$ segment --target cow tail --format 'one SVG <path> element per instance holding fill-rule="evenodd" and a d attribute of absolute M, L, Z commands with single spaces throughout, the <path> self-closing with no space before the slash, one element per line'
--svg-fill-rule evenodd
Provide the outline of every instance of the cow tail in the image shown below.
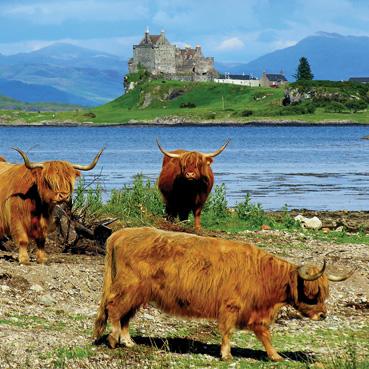
<path fill-rule="evenodd" d="M 103 289 L 100 303 L 94 327 L 94 338 L 98 341 L 102 336 L 105 330 L 107 323 L 108 316 L 107 305 L 108 296 L 109 296 L 115 269 L 114 250 L 114 245 L 113 240 L 109 239 L 107 240 L 106 249 L 104 273 Z"/>

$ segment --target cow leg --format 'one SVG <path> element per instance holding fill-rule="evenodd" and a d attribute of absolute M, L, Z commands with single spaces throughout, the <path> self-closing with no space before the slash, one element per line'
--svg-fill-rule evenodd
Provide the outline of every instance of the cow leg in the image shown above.
<path fill-rule="evenodd" d="M 198 208 L 193 210 L 194 218 L 194 226 L 197 231 L 201 229 L 201 220 L 200 218 L 202 210 L 201 208 Z"/>
<path fill-rule="evenodd" d="M 283 361 L 283 359 L 277 352 L 272 345 L 271 340 L 271 336 L 268 327 L 261 325 L 257 325 L 252 328 L 256 336 L 262 343 L 266 351 L 269 358 L 273 361 Z"/>
<path fill-rule="evenodd" d="M 135 343 L 132 339 L 129 332 L 129 322 L 134 316 L 137 310 L 138 309 L 132 309 L 130 312 L 120 319 L 121 328 L 120 337 L 120 343 L 124 344 L 127 347 L 131 347 L 135 345 Z"/>
<path fill-rule="evenodd" d="M 36 242 L 37 245 L 36 258 L 37 263 L 42 264 L 46 262 L 47 261 L 47 257 L 45 251 L 45 239 L 37 239 Z"/>
<path fill-rule="evenodd" d="M 177 212 L 171 207 L 167 204 L 165 208 L 166 215 L 166 219 L 170 222 L 173 222 L 176 216 L 177 216 Z"/>
<path fill-rule="evenodd" d="M 220 332 L 222 337 L 221 352 L 221 356 L 222 360 L 232 360 L 230 340 L 231 335 L 236 323 L 239 310 L 233 306 L 227 305 L 222 311 L 218 323 Z"/>
<path fill-rule="evenodd" d="M 30 262 L 28 252 L 27 248 L 28 250 L 29 239 L 27 234 L 24 230 L 22 226 L 19 224 L 15 224 L 12 230 L 11 231 L 12 237 L 15 242 L 19 247 L 19 263 L 22 264 L 26 265 L 30 264 Z"/>
<path fill-rule="evenodd" d="M 108 342 L 108 346 L 113 349 L 119 344 L 119 339 L 121 330 L 121 326 L 119 318 L 118 320 L 111 321 L 112 327 L 112 331 L 108 336 L 107 340 Z"/>
<path fill-rule="evenodd" d="M 117 286 L 111 289 L 119 291 L 118 293 L 114 293 L 109 297 L 107 306 L 109 319 L 112 325 L 112 331 L 108 337 L 108 343 L 110 348 L 115 348 L 119 342 L 119 340 L 128 347 L 134 346 L 134 342 L 129 335 L 129 321 L 142 304 L 144 302 L 143 297 L 140 293 L 139 286 L 132 286 L 122 289 Z"/>

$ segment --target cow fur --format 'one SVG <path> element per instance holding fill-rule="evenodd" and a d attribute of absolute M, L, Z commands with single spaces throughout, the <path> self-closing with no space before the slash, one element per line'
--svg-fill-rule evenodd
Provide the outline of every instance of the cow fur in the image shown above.
<path fill-rule="evenodd" d="M 28 245 L 31 240 L 35 240 L 37 246 L 36 259 L 38 263 L 44 263 L 47 259 L 46 254 L 44 249 L 46 237 L 51 223 L 53 210 L 56 204 L 69 201 L 74 187 L 75 180 L 81 174 L 69 162 L 59 161 L 43 162 L 44 168 L 29 169 L 23 164 L 13 164 L 0 160 L 0 238 L 5 235 L 11 236 L 19 248 L 19 262 L 23 264 L 29 264 Z"/>
<path fill-rule="evenodd" d="M 234 327 L 252 330 L 263 344 L 270 359 L 278 361 L 283 359 L 272 346 L 269 328 L 281 307 L 285 305 L 292 305 L 305 316 L 317 320 L 324 317 L 326 313 L 324 302 L 328 295 L 328 280 L 325 274 L 314 281 L 304 281 L 298 274 L 298 266 L 276 257 L 250 244 L 227 240 L 159 230 L 146 227 L 120 230 L 110 236 L 107 243 L 103 292 L 95 324 L 94 334 L 97 340 L 101 338 L 106 327 L 107 319 L 112 323 L 112 331 L 108 337 L 108 343 L 113 349 L 119 342 L 131 347 L 134 343 L 129 335 L 128 326 L 130 320 L 141 306 L 151 301 L 156 303 L 160 309 L 167 313 L 188 317 L 213 319 L 217 320 L 222 337 L 221 354 L 223 359 L 230 359 L 230 336 Z M 310 267 L 312 273 L 317 271 L 317 267 Z"/>
<path fill-rule="evenodd" d="M 169 219 L 173 219 L 178 216 L 180 220 L 187 220 L 190 212 L 194 215 L 195 228 L 200 230 L 201 226 L 200 218 L 203 207 L 214 184 L 214 176 L 211 168 L 212 158 L 206 156 L 198 152 L 190 152 L 183 150 L 176 150 L 171 153 L 181 154 L 181 158 L 172 158 L 164 156 L 162 167 L 158 182 L 158 186 L 163 196 L 166 207 L 166 212 Z"/>

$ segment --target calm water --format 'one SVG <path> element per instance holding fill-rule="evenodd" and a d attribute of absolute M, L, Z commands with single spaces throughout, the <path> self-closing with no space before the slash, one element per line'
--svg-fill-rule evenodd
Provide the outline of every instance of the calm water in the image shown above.
<path fill-rule="evenodd" d="M 6 157 L 9 161 L 20 162 L 20 156 L 10 148 L 15 145 L 29 153 L 31 160 L 38 161 L 60 159 L 81 163 L 88 163 L 102 146 L 106 145 L 106 150 L 95 169 L 87 174 L 87 181 L 92 180 L 92 174 L 101 174 L 106 191 L 132 183 L 133 175 L 140 173 L 154 181 L 160 172 L 162 157 L 154 141 L 158 137 L 163 147 L 169 150 L 178 148 L 193 149 L 210 152 L 221 146 L 228 137 L 232 140 L 227 149 L 214 160 L 213 167 L 217 184 L 225 183 L 230 206 L 243 199 L 246 193 L 250 192 L 253 201 L 261 203 L 265 209 L 280 209 L 285 203 L 291 208 L 369 210 L 369 141 L 360 138 L 369 134 L 369 127 L 358 126 L 290 127 L 257 127 L 103 127 L 90 128 L 20 127 L 0 127 L 0 154 Z"/>

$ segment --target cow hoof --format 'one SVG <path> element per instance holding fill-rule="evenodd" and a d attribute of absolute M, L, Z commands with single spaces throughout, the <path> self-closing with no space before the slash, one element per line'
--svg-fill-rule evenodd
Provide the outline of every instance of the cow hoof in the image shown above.
<path fill-rule="evenodd" d="M 23 256 L 22 258 L 20 255 L 19 259 L 19 263 L 23 265 L 30 265 L 30 261 L 28 256 L 26 257 Z"/>
<path fill-rule="evenodd" d="M 231 361 L 233 358 L 231 354 L 224 354 L 226 355 L 222 355 L 221 358 L 222 361 Z"/>
<path fill-rule="evenodd" d="M 120 340 L 121 344 L 122 344 L 127 347 L 131 347 L 135 346 L 135 342 L 130 338 L 132 337 L 121 337 Z"/>
<path fill-rule="evenodd" d="M 116 340 L 110 333 L 109 336 L 107 338 L 108 347 L 112 349 L 115 349 L 116 348 L 118 344 L 118 340 Z"/>
<path fill-rule="evenodd" d="M 42 257 L 40 257 L 36 256 L 36 262 L 39 264 L 43 264 L 47 263 L 48 259 L 46 256 Z"/>
<path fill-rule="evenodd" d="M 270 359 L 271 360 L 275 362 L 285 361 L 284 360 L 279 354 L 274 354 L 269 357 Z"/>

